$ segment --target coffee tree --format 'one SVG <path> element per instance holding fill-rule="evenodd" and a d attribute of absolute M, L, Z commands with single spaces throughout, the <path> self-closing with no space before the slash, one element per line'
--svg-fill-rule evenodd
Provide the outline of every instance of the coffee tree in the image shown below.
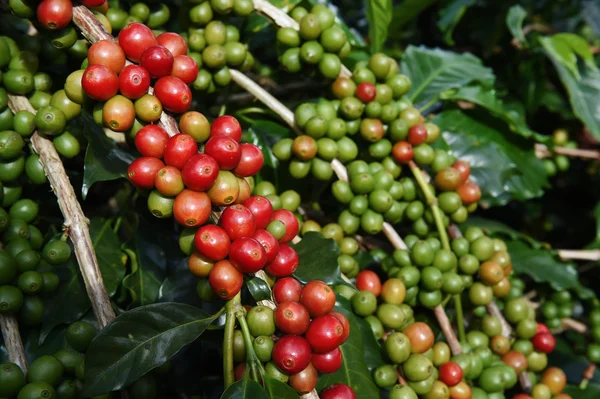
<path fill-rule="evenodd" d="M 594 282 L 599 253 L 597 182 L 600 138 L 599 5 L 589 1 L 365 1 L 193 0 L 181 2 L 130 2 L 98 0 L 8 0 L 0 13 L 0 324 L 0 398 L 223 398 L 558 399 L 599 397 L 600 307 Z"/>

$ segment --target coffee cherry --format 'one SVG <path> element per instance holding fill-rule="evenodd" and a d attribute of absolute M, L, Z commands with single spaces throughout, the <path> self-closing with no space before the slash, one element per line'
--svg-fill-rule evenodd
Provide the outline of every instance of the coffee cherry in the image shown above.
<path fill-rule="evenodd" d="M 191 273 L 195 276 L 202 278 L 207 278 L 214 265 L 215 262 L 208 260 L 198 253 L 192 253 L 188 259 L 188 268 Z"/>
<path fill-rule="evenodd" d="M 116 73 L 105 66 L 101 65 L 90 65 L 84 72 L 81 83 L 83 89 L 88 96 L 93 99 L 99 101 L 107 101 L 117 94 L 119 87 L 119 79 Z"/>
<path fill-rule="evenodd" d="M 137 99 L 145 95 L 150 85 L 150 75 L 146 69 L 137 65 L 128 65 L 120 72 L 119 79 L 119 91 L 126 97 L 130 99 Z"/>
<path fill-rule="evenodd" d="M 457 192 L 460 196 L 462 201 L 464 205 L 470 205 L 475 203 L 481 199 L 481 191 L 479 186 L 469 181 L 467 181 L 461 185 L 457 188 Z"/>
<path fill-rule="evenodd" d="M 249 237 L 240 237 L 232 242 L 229 251 L 229 260 L 241 273 L 254 273 L 260 270 L 265 266 L 267 255 L 261 243 L 254 239 Z"/>
<path fill-rule="evenodd" d="M 461 178 L 460 173 L 457 169 L 451 168 L 445 168 L 436 174 L 435 180 L 435 184 L 437 188 L 443 191 L 453 191 L 457 189 L 461 184 Z"/>
<path fill-rule="evenodd" d="M 279 330 L 286 334 L 297 335 L 301 335 L 305 333 L 309 326 L 310 322 L 310 316 L 306 308 L 301 304 L 297 302 L 281 302 L 275 310 L 275 322 Z"/>
<path fill-rule="evenodd" d="M 549 333 L 538 333 L 533 337 L 532 341 L 534 348 L 537 352 L 547 353 L 551 353 L 554 349 L 556 345 L 556 341 L 553 335 Z"/>
<path fill-rule="evenodd" d="M 173 66 L 171 72 L 171 76 L 176 77 L 180 79 L 186 84 L 192 84 L 196 79 L 198 75 L 198 65 L 194 59 L 186 55 L 178 55 L 174 57 Z"/>
<path fill-rule="evenodd" d="M 128 168 L 128 177 L 134 186 L 141 189 L 150 189 L 154 188 L 154 183 L 155 177 L 159 170 L 165 166 L 161 160 L 153 157 L 142 157 L 133 161 Z"/>
<path fill-rule="evenodd" d="M 135 144 L 136 148 L 143 156 L 148 157 L 162 158 L 164 154 L 166 145 L 169 139 L 169 137 L 165 130 L 157 125 L 147 125 L 138 131 L 135 137 Z"/>
<path fill-rule="evenodd" d="M 396 161 L 402 164 L 407 164 L 413 159 L 414 151 L 411 144 L 405 141 L 399 141 L 393 146 L 392 151 L 393 156 Z"/>
<path fill-rule="evenodd" d="M 291 302 L 299 302 L 302 289 L 302 285 L 295 279 L 291 277 L 286 277 L 276 281 L 276 282 L 272 288 L 273 293 L 273 297 L 276 303 Z"/>
<path fill-rule="evenodd" d="M 328 314 L 333 310 L 336 301 L 335 292 L 323 282 L 319 280 L 312 280 L 306 284 L 301 293 L 300 301 L 308 310 L 311 316 L 315 317 Z"/>
<path fill-rule="evenodd" d="M 367 290 L 374 294 L 376 297 L 380 295 L 382 287 L 380 278 L 376 273 L 370 270 L 363 270 L 357 275 L 355 284 L 357 289 L 360 291 Z"/>
<path fill-rule="evenodd" d="M 284 209 L 281 209 L 274 211 L 271 217 L 271 222 L 278 220 L 284 223 L 285 227 L 285 233 L 279 241 L 281 243 L 285 243 L 289 242 L 298 234 L 299 228 L 299 224 L 298 220 L 292 212 Z"/>
<path fill-rule="evenodd" d="M 168 49 L 171 54 L 175 57 L 182 55 L 186 55 L 188 50 L 187 45 L 185 41 L 179 34 L 171 32 L 166 32 L 157 36 L 156 39 L 158 45 L 162 46 Z"/>
<path fill-rule="evenodd" d="M 313 365 L 319 372 L 324 373 L 332 373 L 336 371 L 341 367 L 342 361 L 342 353 L 339 348 L 335 348 L 335 349 L 329 352 L 325 353 L 313 353 L 311 361 Z"/>
<path fill-rule="evenodd" d="M 264 157 L 262 152 L 259 147 L 253 144 L 247 143 L 243 143 L 240 145 L 241 151 L 241 156 L 240 161 L 236 167 L 232 170 L 235 175 L 239 177 L 249 177 L 254 175 L 260 171 L 264 163 Z"/>
<path fill-rule="evenodd" d="M 305 334 L 305 338 L 309 343 L 313 351 L 319 353 L 327 353 L 337 348 L 341 343 L 341 338 L 344 333 L 342 323 L 335 317 L 327 314 L 314 318 L 311 322 Z"/>
<path fill-rule="evenodd" d="M 462 380 L 463 376 L 463 371 L 461 367 L 457 363 L 453 362 L 446 362 L 440 366 L 439 371 L 439 380 L 446 384 L 447 386 L 452 387 L 458 384 Z"/>
<path fill-rule="evenodd" d="M 140 62 L 143 52 L 149 47 L 157 45 L 157 40 L 152 30 L 145 25 L 140 23 L 130 23 L 119 32 L 118 41 L 128 59 L 134 62 Z"/>
<path fill-rule="evenodd" d="M 233 170 L 238 164 L 241 157 L 241 151 L 240 144 L 236 141 L 227 136 L 222 135 L 220 136 L 212 136 L 207 142 L 204 149 L 204 153 L 213 157 L 218 162 L 219 169 L 224 170 Z"/>
<path fill-rule="evenodd" d="M 364 103 L 369 103 L 375 99 L 376 93 L 376 89 L 374 84 L 367 82 L 361 82 L 356 88 L 355 96 L 359 99 Z"/>
<path fill-rule="evenodd" d="M 100 64 L 105 66 L 117 74 L 121 72 L 125 66 L 125 55 L 121 47 L 115 42 L 111 40 L 101 40 L 91 45 L 88 51 L 88 58 L 90 65 Z"/>
<path fill-rule="evenodd" d="M 219 298 L 227 300 L 233 298 L 241 289 L 243 282 L 243 275 L 227 260 L 221 260 L 214 265 L 209 274 L 209 282 L 213 291 Z"/>
<path fill-rule="evenodd" d="M 227 207 L 223 212 L 219 221 L 220 226 L 224 229 L 232 241 L 242 237 L 251 237 L 254 233 L 256 229 L 256 223 L 253 215 L 249 209 L 240 204 Z"/>
<path fill-rule="evenodd" d="M 409 129 L 408 136 L 408 141 L 411 145 L 416 146 L 423 143 L 427 140 L 428 134 L 426 127 L 422 124 L 418 124 L 413 126 Z"/>
<path fill-rule="evenodd" d="M 299 372 L 306 368 L 309 364 L 311 359 L 311 348 L 307 340 L 298 336 L 286 335 L 276 342 L 272 354 L 273 361 L 279 369 L 288 374 L 294 374 Z"/>
<path fill-rule="evenodd" d="M 211 137 L 224 135 L 229 137 L 237 142 L 241 142 L 242 131 L 241 127 L 238 121 L 235 117 L 227 115 L 223 115 L 218 117 L 211 125 L 210 134 Z"/>
<path fill-rule="evenodd" d="M 270 263 L 265 267 L 265 271 L 271 275 L 275 277 L 285 277 L 289 276 L 295 272 L 298 266 L 299 260 L 298 254 L 293 248 L 286 244 L 280 244 L 280 249 L 278 254 L 276 258 Z"/>
<path fill-rule="evenodd" d="M 181 192 L 185 188 L 180 170 L 172 166 L 166 166 L 159 170 L 155 176 L 154 184 L 157 190 L 162 194 L 168 196 L 175 196 Z"/>
<path fill-rule="evenodd" d="M 425 323 L 421 322 L 415 322 L 402 331 L 408 338 L 411 344 L 411 353 L 423 353 L 430 349 L 433 346 L 435 338 L 433 332 L 429 326 Z"/>
<path fill-rule="evenodd" d="M 177 77 L 171 76 L 164 76 L 157 81 L 154 87 L 155 91 L 155 95 L 160 101 L 164 109 L 176 113 L 181 113 L 185 112 L 190 108 L 192 100 L 192 96 L 190 88 L 186 85 L 184 81 Z"/>
<path fill-rule="evenodd" d="M 320 399 L 356 399 L 356 395 L 351 387 L 345 384 L 340 383 L 338 384 L 331 385 L 321 391 L 319 395 Z M 399 399 L 400 396 L 396 397 L 390 395 L 390 398 Z"/>
<path fill-rule="evenodd" d="M 465 161 L 461 160 L 456 160 L 452 165 L 452 167 L 459 171 L 461 178 L 462 182 L 464 183 L 469 178 L 471 170 L 469 163 Z"/>
<path fill-rule="evenodd" d="M 197 175 L 203 176 L 205 171 L 196 171 L 196 164 L 207 162 L 204 157 L 195 158 L 195 160 L 188 165 L 185 172 L 183 170 L 184 166 L 188 160 L 192 160 L 193 155 L 204 155 L 202 154 L 198 154 L 198 146 L 196 142 L 191 136 L 184 134 L 176 134 L 167 141 L 164 152 L 164 160 L 167 165 L 174 166 L 180 169 L 184 172 L 184 183 L 190 188 L 196 190 L 194 185 L 195 181 Z M 191 174 L 188 178 L 190 181 L 191 185 L 186 183 L 186 172 Z M 209 175 L 216 177 L 217 172 L 211 170 Z M 202 191 L 210 187 L 214 181 L 213 180 L 208 187 L 197 190 L 198 191 Z M 205 183 L 202 187 L 206 187 Z M 214 163 L 216 166 L 216 161 Z"/>
<path fill-rule="evenodd" d="M 194 240 L 194 245 L 197 251 L 204 257 L 213 261 L 218 261 L 226 258 L 229 252 L 230 246 L 230 238 L 224 230 L 218 226 L 214 225 L 204 225 L 195 233 Z"/>
<path fill-rule="evenodd" d="M 251 237 L 260 243 L 264 249 L 266 254 L 266 263 L 271 263 L 275 259 L 279 252 L 279 243 L 277 239 L 270 233 L 267 230 L 261 229 L 255 231 Z"/>
<path fill-rule="evenodd" d="M 514 350 L 511 350 L 502 356 L 502 361 L 509 366 L 514 369 L 514 371 L 518 374 L 526 370 L 527 368 L 527 361 L 525 356 L 521 353 Z"/>
<path fill-rule="evenodd" d="M 195 154 L 188 159 L 183 166 L 182 171 L 182 175 L 184 183 L 189 189 L 196 191 L 205 191 L 211 188 L 217 179 L 219 173 L 219 169 L 216 161 L 208 155 L 204 154 Z M 169 143 L 165 152 L 165 162 L 168 164 L 171 158 L 167 158 Z"/>
<path fill-rule="evenodd" d="M 270 222 L 273 214 L 273 208 L 271 202 L 266 198 L 262 196 L 252 196 L 242 204 L 247 207 L 254 216 L 256 224 L 256 229 L 265 229 Z"/>
<path fill-rule="evenodd" d="M 177 195 L 173 206 L 173 214 L 176 221 L 180 224 L 186 226 L 198 226 L 204 224 L 209 218 L 211 211 L 211 202 L 207 194 L 202 192 L 198 192 L 186 189 Z"/>
<path fill-rule="evenodd" d="M 40 2 L 37 8 L 37 20 L 45 27 L 52 30 L 56 30 L 64 28 L 71 22 L 72 16 L 72 3 L 68 0 L 45 0 Z"/>
<path fill-rule="evenodd" d="M 335 317 L 341 322 L 343 327 L 343 331 L 344 331 L 341 337 L 340 345 L 342 344 L 346 341 L 350 334 L 350 325 L 349 321 L 344 314 L 335 311 L 331 311 L 329 314 Z"/>
<path fill-rule="evenodd" d="M 542 375 L 540 382 L 545 385 L 549 387 L 553 395 L 557 395 L 562 392 L 566 385 L 566 377 L 565 373 L 562 369 L 555 367 L 551 367 L 546 369 Z"/>

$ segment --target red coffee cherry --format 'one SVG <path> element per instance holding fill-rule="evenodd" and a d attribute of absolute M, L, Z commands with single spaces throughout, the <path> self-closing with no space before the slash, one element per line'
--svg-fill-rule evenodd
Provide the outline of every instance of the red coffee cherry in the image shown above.
<path fill-rule="evenodd" d="M 286 228 L 286 232 L 283 237 L 279 240 L 281 244 L 289 242 L 298 234 L 299 228 L 299 223 L 296 217 L 290 210 L 280 209 L 273 212 L 271 219 L 271 221 L 278 220 L 284 223 Z"/>
<path fill-rule="evenodd" d="M 309 365 L 303 370 L 301 372 L 290 375 L 288 382 L 288 386 L 289 385 L 301 395 L 307 394 L 313 390 L 316 386 L 318 378 L 318 373 L 314 366 L 310 362 Z"/>
<path fill-rule="evenodd" d="M 88 50 L 88 60 L 90 65 L 98 64 L 106 66 L 112 71 L 118 74 L 122 71 L 125 66 L 125 62 L 126 60 L 125 55 L 121 47 L 114 41 L 104 39 L 92 44 Z"/>
<path fill-rule="evenodd" d="M 320 399 L 355 399 L 357 398 L 352 388 L 345 384 L 339 383 L 340 384 L 335 384 L 323 389 L 319 395 Z"/>
<path fill-rule="evenodd" d="M 395 160 L 402 164 L 406 164 L 413 160 L 414 151 L 412 145 L 408 142 L 404 141 L 400 141 L 393 145 L 392 154 Z"/>
<path fill-rule="evenodd" d="M 150 75 L 146 69 L 138 65 L 127 65 L 121 72 L 119 76 L 119 90 L 121 94 L 130 99 L 136 99 L 141 97 L 146 94 L 150 85 Z"/>
<path fill-rule="evenodd" d="M 152 157 L 142 157 L 133 161 L 128 168 L 128 178 L 135 187 L 142 189 L 150 189 L 154 188 L 154 179 L 159 170 L 165 166 L 163 162 L 160 159 Z"/>
<path fill-rule="evenodd" d="M 94 8 L 96 8 L 104 6 L 107 2 L 106 0 L 80 0 L 80 3 L 85 6 L 91 9 Z"/>
<path fill-rule="evenodd" d="M 256 229 L 256 225 L 253 214 L 251 213 L 249 209 L 242 205 L 237 204 L 228 207 L 224 210 L 219 220 L 219 224 L 228 234 L 232 241 L 242 237 L 251 237 L 254 233 Z"/>
<path fill-rule="evenodd" d="M 156 37 L 157 44 L 168 49 L 173 56 L 176 57 L 180 55 L 186 55 L 188 51 L 187 45 L 183 37 L 176 33 L 172 32 L 165 32 Z"/>
<path fill-rule="evenodd" d="M 213 157 L 217 162 L 221 170 L 232 170 L 237 166 L 241 158 L 241 148 L 239 143 L 227 136 L 222 135 L 220 136 L 213 136 L 205 143 L 204 153 Z"/>
<path fill-rule="evenodd" d="M 173 215 L 175 219 L 179 224 L 190 227 L 202 225 L 207 221 L 210 215 L 212 208 L 211 202 L 207 194 L 203 192 L 198 192 L 186 189 L 184 190 L 176 196 L 173 206 Z"/>
<path fill-rule="evenodd" d="M 335 292 L 326 284 L 319 280 L 312 280 L 306 284 L 302 291 L 300 301 L 308 310 L 311 316 L 315 317 L 327 314 L 334 310 L 336 299 Z"/>
<path fill-rule="evenodd" d="M 123 50 L 127 58 L 134 62 L 139 62 L 144 51 L 149 47 L 157 45 L 156 37 L 150 28 L 143 24 L 134 22 L 129 24 L 119 32 L 118 39 L 119 44 Z"/>
<path fill-rule="evenodd" d="M 520 352 L 512 350 L 502 356 L 502 361 L 509 366 L 514 369 L 517 374 L 527 370 L 528 365 L 526 357 Z"/>
<path fill-rule="evenodd" d="M 177 195 L 185 188 L 180 170 L 172 166 L 166 166 L 161 169 L 158 172 L 155 176 L 155 180 L 154 183 L 156 188 L 161 194 L 172 197 Z"/>
<path fill-rule="evenodd" d="M 90 65 L 84 72 L 81 83 L 84 91 L 90 98 L 99 101 L 107 101 L 117 94 L 119 86 L 119 79 L 116 73 L 105 66 L 101 65 Z"/>
<path fill-rule="evenodd" d="M 280 249 L 278 254 L 276 258 L 270 263 L 265 267 L 265 271 L 271 275 L 275 277 L 285 277 L 289 276 L 294 273 L 298 266 L 299 260 L 298 254 L 293 248 L 286 244 L 280 244 Z"/>
<path fill-rule="evenodd" d="M 442 191 L 455 191 L 462 183 L 460 172 L 456 168 L 448 167 L 450 168 L 445 168 L 438 172 L 435 177 L 435 186 Z"/>
<path fill-rule="evenodd" d="M 170 51 L 163 46 L 155 45 L 147 48 L 142 54 L 140 61 L 140 66 L 144 67 L 149 73 L 152 78 L 159 78 L 170 75 L 172 68 L 173 68 L 174 58 Z"/>
<path fill-rule="evenodd" d="M 541 333 L 535 335 L 532 340 L 533 345 L 535 350 L 539 352 L 547 353 L 551 353 L 554 349 L 556 345 L 556 341 L 553 335 L 549 333 Z"/>
<path fill-rule="evenodd" d="M 342 353 L 339 347 L 329 352 L 323 353 L 313 353 L 311 361 L 313 365 L 319 372 L 324 373 L 332 373 L 336 371 L 341 367 L 342 363 Z"/>
<path fill-rule="evenodd" d="M 276 281 L 272 289 L 273 295 L 275 302 L 279 304 L 285 302 L 299 302 L 302 290 L 302 286 L 299 281 L 291 277 L 286 277 Z"/>
<path fill-rule="evenodd" d="M 242 237 L 233 241 L 230 246 L 229 257 L 230 262 L 242 273 L 254 273 L 262 269 L 266 263 L 266 252 L 260 243 L 255 239 L 248 237 Z"/>
<path fill-rule="evenodd" d="M 451 361 L 443 364 L 439 367 L 439 380 L 445 384 L 450 387 L 454 386 L 462 380 L 463 376 L 463 371 L 461 367 L 456 363 Z"/>
<path fill-rule="evenodd" d="M 356 286 L 359 291 L 365 290 L 371 292 L 376 296 L 380 295 L 382 287 L 381 281 L 378 275 L 374 272 L 370 270 L 363 270 L 357 275 L 356 280 Z"/>
<path fill-rule="evenodd" d="M 222 115 L 215 119 L 211 126 L 210 135 L 211 137 L 215 136 L 224 135 L 229 137 L 238 142 L 242 141 L 241 140 L 242 134 L 242 130 L 240 125 L 238 121 L 235 117 L 228 115 Z"/>
<path fill-rule="evenodd" d="M 463 204 L 468 205 L 475 203 L 481 199 L 481 191 L 479 186 L 471 181 L 467 180 L 467 181 L 458 187 L 457 192 L 461 198 Z"/>
<path fill-rule="evenodd" d="M 199 72 L 198 65 L 194 59 L 186 55 L 176 55 L 174 59 L 173 67 L 171 72 L 171 76 L 181 79 L 184 83 L 189 85 L 195 81 Z"/>
<path fill-rule="evenodd" d="M 411 324 L 406 328 L 402 331 L 408 338 L 410 342 L 411 346 L 411 352 L 420 354 L 425 352 L 430 349 L 433 345 L 435 341 L 435 337 L 432 330 L 429 325 L 423 322 L 416 322 Z"/>
<path fill-rule="evenodd" d="M 135 145 L 137 150 L 144 156 L 151 157 L 162 158 L 164 154 L 166 145 L 169 139 L 169 137 L 165 130 L 157 125 L 150 125 L 145 126 L 139 130 L 135 137 Z"/>
<path fill-rule="evenodd" d="M 329 352 L 340 346 L 342 337 L 344 333 L 342 324 L 337 318 L 331 315 L 324 315 L 316 317 L 312 320 L 305 334 L 305 338 L 309 343 L 313 351 L 319 353 L 324 353 Z"/>
<path fill-rule="evenodd" d="M 363 82 L 358 85 L 355 93 L 356 97 L 364 103 L 368 103 L 374 100 L 376 96 L 376 88 L 374 84 L 367 82 Z"/>
<path fill-rule="evenodd" d="M 460 174 L 462 182 L 464 182 L 469 178 L 471 170 L 469 163 L 465 161 L 461 160 L 458 160 L 452 164 L 452 167 L 458 170 Z"/>
<path fill-rule="evenodd" d="M 65 28 L 71 22 L 72 16 L 72 4 L 70 0 L 45 0 L 40 2 L 37 8 L 37 18 L 41 25 L 48 29 L 55 30 Z"/>
<path fill-rule="evenodd" d="M 310 363 L 312 353 L 309 343 L 303 337 L 290 335 L 285 335 L 275 343 L 272 354 L 272 358 L 276 366 L 282 371 L 287 374 L 295 374 L 305 369 Z"/>
<path fill-rule="evenodd" d="M 243 203 L 252 213 L 254 215 L 257 229 L 265 229 L 268 225 L 270 223 L 273 212 L 273 208 L 271 202 L 267 198 L 260 196 L 252 196 Z"/>
<path fill-rule="evenodd" d="M 279 252 L 279 243 L 271 233 L 264 229 L 256 230 L 252 236 L 252 238 L 256 240 L 261 244 L 265 251 L 266 255 L 266 263 L 271 263 L 275 259 Z"/>
<path fill-rule="evenodd" d="M 346 316 L 339 312 L 333 311 L 329 313 L 329 314 L 339 319 L 342 324 L 344 329 L 344 333 L 341 338 L 341 344 L 342 344 L 346 341 L 350 334 L 350 324 Z"/>
<path fill-rule="evenodd" d="M 164 160 L 166 164 L 182 169 L 184 165 L 190 158 L 198 153 L 198 146 L 195 140 L 191 136 L 184 134 L 177 134 L 169 138 L 166 144 L 164 152 Z M 184 183 L 185 181 L 185 175 L 184 177 Z"/>
<path fill-rule="evenodd" d="M 304 306 L 297 302 L 284 302 L 279 304 L 274 313 L 275 322 L 279 330 L 286 334 L 297 335 L 301 335 L 305 333 L 309 326 L 310 322 L 310 315 Z"/>
<path fill-rule="evenodd" d="M 413 126 L 409 130 L 408 137 L 408 141 L 412 146 L 416 146 L 423 143 L 427 140 L 428 134 L 427 129 L 424 124 L 418 124 Z"/>
<path fill-rule="evenodd" d="M 155 95 L 161 103 L 164 109 L 171 112 L 178 113 L 186 112 L 190 108 L 192 101 L 192 94 L 190 88 L 186 85 L 184 81 L 179 78 L 171 76 L 166 76 L 159 79 L 154 86 L 155 91 Z"/>
<path fill-rule="evenodd" d="M 225 231 L 217 225 L 203 225 L 195 234 L 194 241 L 195 247 L 199 254 L 212 261 L 218 261 L 226 258 L 229 252 L 230 244 L 231 242 L 229 237 Z"/>
<path fill-rule="evenodd" d="M 240 145 L 241 151 L 241 156 L 240 161 L 236 167 L 232 171 L 236 176 L 241 177 L 249 177 L 254 175 L 260 171 L 264 163 L 264 157 L 262 151 L 256 145 L 248 143 L 243 143 Z"/>
<path fill-rule="evenodd" d="M 233 298 L 241 289 L 243 282 L 243 275 L 227 260 L 221 260 L 214 265 L 209 274 L 209 283 L 213 291 L 219 298 L 227 300 Z"/>
<path fill-rule="evenodd" d="M 215 160 L 207 154 L 195 154 L 187 160 L 182 169 L 183 180 L 185 185 L 192 190 L 197 191 L 205 191 L 211 188 L 217 179 L 219 172 L 218 166 Z"/>
<path fill-rule="evenodd" d="M 550 331 L 548 327 L 543 323 L 538 322 L 537 325 L 537 327 L 536 334 L 543 333 L 550 333 Z"/>

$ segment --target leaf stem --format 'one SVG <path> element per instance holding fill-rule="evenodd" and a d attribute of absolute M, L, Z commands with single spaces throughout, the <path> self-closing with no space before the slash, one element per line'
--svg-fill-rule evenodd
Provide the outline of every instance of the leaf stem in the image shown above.
<path fill-rule="evenodd" d="M 226 389 L 235 382 L 233 360 L 233 339 L 236 317 L 236 313 L 241 305 L 241 293 L 238 293 L 235 297 L 228 301 L 225 306 L 226 312 L 226 320 L 224 328 L 223 348 L 224 388 Z"/>

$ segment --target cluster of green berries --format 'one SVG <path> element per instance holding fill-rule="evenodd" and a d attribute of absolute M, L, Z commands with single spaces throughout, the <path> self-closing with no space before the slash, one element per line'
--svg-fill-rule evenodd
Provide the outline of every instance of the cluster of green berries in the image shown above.
<path fill-rule="evenodd" d="M 544 166 L 546 171 L 549 176 L 555 176 L 559 172 L 564 172 L 568 170 L 570 166 L 570 161 L 567 155 L 554 154 L 552 157 L 543 159 Z M 575 141 L 569 140 L 569 133 L 564 129 L 557 129 L 553 132 L 552 141 L 553 146 L 562 147 L 573 149 L 577 149 L 577 144 Z"/>

